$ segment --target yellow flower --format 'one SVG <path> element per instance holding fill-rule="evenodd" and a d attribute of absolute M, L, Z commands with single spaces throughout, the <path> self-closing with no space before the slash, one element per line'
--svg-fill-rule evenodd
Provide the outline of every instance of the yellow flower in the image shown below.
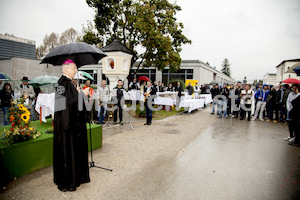
<path fill-rule="evenodd" d="M 33 127 L 29 127 L 30 130 L 33 130 Z"/>
<path fill-rule="evenodd" d="M 26 114 L 22 114 L 21 117 L 22 120 L 26 123 L 29 121 L 30 117 L 30 116 Z"/>
<path fill-rule="evenodd" d="M 24 109 L 28 110 L 22 105 L 24 104 L 18 104 L 19 109 L 22 110 L 26 110 Z"/>
<path fill-rule="evenodd" d="M 29 115 L 30 115 L 30 113 L 26 107 L 24 110 L 25 111 L 24 114 Z"/>

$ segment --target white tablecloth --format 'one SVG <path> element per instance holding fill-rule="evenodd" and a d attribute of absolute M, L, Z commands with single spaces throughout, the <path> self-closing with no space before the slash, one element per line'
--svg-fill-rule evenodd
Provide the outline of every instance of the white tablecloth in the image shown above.
<path fill-rule="evenodd" d="M 199 108 L 204 107 L 204 99 L 191 99 L 189 100 L 181 101 L 179 105 L 180 109 L 182 107 L 188 107 L 189 109 L 188 111 L 189 113 L 194 110 Z"/>
<path fill-rule="evenodd" d="M 204 103 L 207 104 L 211 103 L 213 101 L 212 98 L 211 94 L 200 94 L 196 97 L 194 96 L 195 99 L 204 99 Z"/>
<path fill-rule="evenodd" d="M 140 90 L 131 90 L 127 92 L 125 91 L 124 90 L 123 95 L 125 100 L 140 101 L 141 95 Z"/>
<path fill-rule="evenodd" d="M 181 95 L 181 99 L 180 97 L 181 101 L 184 101 L 192 99 L 190 94 L 189 96 L 188 93 L 189 92 L 182 92 Z"/>
<path fill-rule="evenodd" d="M 53 116 L 54 112 L 54 107 L 55 97 L 55 93 L 48 94 L 44 94 L 40 93 L 37 98 L 36 107 L 35 105 L 35 109 L 40 115 L 40 108 L 42 108 L 42 116 L 41 114 L 42 121 L 46 122 L 46 117 L 50 115 L 51 113 Z"/>
<path fill-rule="evenodd" d="M 166 97 L 157 97 L 155 98 L 154 99 L 154 104 L 159 105 L 165 105 L 172 106 L 173 104 L 173 99 Z"/>

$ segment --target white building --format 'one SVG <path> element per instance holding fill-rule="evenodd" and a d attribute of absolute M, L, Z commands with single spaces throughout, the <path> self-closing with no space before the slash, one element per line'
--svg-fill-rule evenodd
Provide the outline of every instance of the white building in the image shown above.
<path fill-rule="evenodd" d="M 263 84 L 269 84 L 273 85 L 277 83 L 276 80 L 276 74 L 274 73 L 268 73 L 264 75 L 263 80 Z"/>
<path fill-rule="evenodd" d="M 177 79 L 184 81 L 187 79 L 199 80 L 199 85 L 208 84 L 214 81 L 220 84 L 227 83 L 229 84 L 237 82 L 235 80 L 229 77 L 221 72 L 199 60 L 183 60 L 181 64 L 180 70 L 176 72 L 170 72 L 169 67 L 166 67 L 163 71 L 159 71 L 156 67 L 144 68 L 141 67 L 136 74 L 136 77 L 145 76 L 149 77 L 153 81 L 160 81 L 166 84 L 170 81 Z M 29 80 L 37 76 L 47 75 L 60 77 L 62 75 L 61 66 L 55 66 L 44 64 L 40 64 L 41 60 L 12 57 L 13 58 L 7 59 L 0 59 L 0 71 L 8 75 L 11 79 L 16 80 L 20 80 L 24 76 L 28 76 Z M 83 66 L 78 70 L 84 71 L 90 74 L 94 77 L 95 81 L 92 85 L 100 85 L 102 79 L 106 78 L 102 71 L 102 64 L 101 62 L 97 65 L 89 65 Z M 128 77 L 129 81 L 133 79 L 133 75 L 137 67 L 133 66 L 130 70 L 129 76 Z"/>
<path fill-rule="evenodd" d="M 300 80 L 300 76 L 297 76 L 296 73 L 286 73 L 287 70 L 295 64 L 299 62 L 300 62 L 300 58 L 297 59 L 285 60 L 280 63 L 280 64 L 276 66 L 277 70 L 276 77 L 276 83 L 279 83 L 284 80 L 290 78 L 295 78 Z"/>
<path fill-rule="evenodd" d="M 162 82 L 166 85 L 170 81 L 177 79 L 184 81 L 187 79 L 199 80 L 199 85 L 204 84 L 209 84 L 213 81 L 220 84 L 227 83 L 229 84 L 237 82 L 228 76 L 199 60 L 182 60 L 180 68 L 177 72 L 171 72 L 168 67 L 161 71 L 154 67 L 144 68 L 141 66 L 137 72 L 135 77 L 145 76 L 149 77 L 153 81 L 158 81 Z M 85 71 L 91 74 L 95 79 L 100 80 L 96 82 L 99 84 L 102 79 L 106 78 L 104 74 L 102 74 L 102 66 L 100 62 L 100 65 L 87 65 L 80 68 L 80 70 Z M 133 79 L 133 75 L 137 68 L 135 64 L 130 70 L 129 77 L 128 75 L 129 83 Z"/>

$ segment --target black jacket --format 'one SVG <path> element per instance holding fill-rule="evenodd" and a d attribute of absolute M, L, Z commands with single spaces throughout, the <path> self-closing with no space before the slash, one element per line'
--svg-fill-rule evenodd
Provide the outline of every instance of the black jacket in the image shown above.
<path fill-rule="evenodd" d="M 167 87 L 167 91 L 169 91 L 173 92 L 173 87 Z"/>
<path fill-rule="evenodd" d="M 212 99 L 214 99 L 214 97 L 220 94 L 220 92 L 219 88 L 213 88 L 211 89 Z"/>
<path fill-rule="evenodd" d="M 10 105 L 10 101 L 14 98 L 12 96 L 14 95 L 13 91 L 9 92 L 5 91 L 5 89 L 3 89 L 0 91 L 1 107 L 8 107 L 12 106 Z"/>
<path fill-rule="evenodd" d="M 158 92 L 158 86 L 156 85 L 152 85 L 152 91 L 153 89 L 156 95 L 156 92 Z"/>
<path fill-rule="evenodd" d="M 291 109 L 289 113 L 291 117 L 294 120 L 298 120 L 299 122 L 300 118 L 300 95 L 292 101 L 292 105 L 294 107 Z"/>
<path fill-rule="evenodd" d="M 181 86 L 176 86 L 175 91 L 177 92 L 178 90 L 178 96 L 181 96 L 182 88 Z"/>
<path fill-rule="evenodd" d="M 187 86 L 188 94 L 191 95 L 193 94 L 193 87 L 191 86 Z"/>
<path fill-rule="evenodd" d="M 125 88 L 124 90 L 123 85 L 120 89 L 118 86 L 114 87 L 113 89 L 117 90 L 116 93 L 116 95 L 119 102 L 122 98 L 123 96 L 123 91 L 125 91 Z"/>
<path fill-rule="evenodd" d="M 226 96 L 227 99 L 229 95 L 229 90 L 226 86 L 225 88 L 221 88 L 220 93 L 222 95 Z"/>

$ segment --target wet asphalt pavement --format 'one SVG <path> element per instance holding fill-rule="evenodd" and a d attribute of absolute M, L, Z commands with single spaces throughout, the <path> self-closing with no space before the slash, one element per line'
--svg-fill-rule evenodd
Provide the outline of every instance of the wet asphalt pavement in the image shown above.
<path fill-rule="evenodd" d="M 60 193 L 52 182 L 52 168 L 50 167 L 19 178 L 15 191 L 13 184 L 3 197 L 8 200 L 16 195 L 16 199 L 84 199 L 161 200 L 242 200 L 246 199 L 253 200 L 267 199 L 274 200 L 289 200 L 300 199 L 300 148 L 288 145 L 284 138 L 288 136 L 288 126 L 282 123 L 275 124 L 266 122 L 241 120 L 228 118 L 221 119 L 216 116 L 209 115 L 210 108 L 187 115 L 183 114 L 178 116 L 179 121 L 168 120 L 155 122 L 153 126 L 145 129 L 142 120 L 132 119 L 136 129 L 133 133 L 129 125 L 122 126 L 118 125 L 114 128 L 103 128 L 105 145 L 103 149 L 95 151 L 95 160 L 101 160 L 104 166 L 110 164 L 114 168 L 114 172 L 109 172 L 102 170 L 91 169 L 92 182 L 82 186 L 74 193 Z M 132 149 L 144 152 L 143 147 L 133 145 L 128 148 L 120 148 L 121 144 L 112 148 L 115 142 L 109 140 L 120 140 L 124 143 L 129 141 L 143 143 L 148 142 L 138 136 L 142 130 L 148 130 L 147 135 L 152 135 L 152 129 L 158 132 L 164 131 L 169 137 L 165 137 L 159 133 L 152 137 L 169 138 L 173 136 L 186 134 L 186 138 L 190 132 L 198 133 L 193 140 L 181 148 L 174 154 L 169 151 L 157 150 L 162 153 L 149 162 L 141 167 L 130 171 L 133 161 L 126 161 L 126 154 L 132 158 L 146 159 Z M 206 120 L 207 128 L 203 128 L 199 125 L 201 120 Z M 128 177 L 120 168 L 128 168 Z M 102 180 L 107 180 L 107 186 L 102 184 Z M 151 143 L 155 148 L 159 149 L 156 143 Z M 171 142 L 166 141 L 166 144 L 175 145 Z M 119 158 L 123 162 L 116 162 Z M 45 177 L 39 180 L 39 176 Z M 111 183 L 111 179 L 117 181 Z M 45 196 L 40 195 L 45 192 Z"/>
<path fill-rule="evenodd" d="M 241 121 L 237 119 L 222 119 L 216 118 L 215 122 L 205 132 L 201 134 L 174 158 L 161 156 L 130 179 L 119 190 L 123 199 L 160 199 L 176 199 L 180 200 L 193 199 L 263 199 L 281 200 L 284 199 L 290 200 L 295 199 L 300 199 L 300 148 L 288 145 L 284 138 L 288 136 L 287 126 L 282 123 L 275 124 L 266 122 L 254 121 Z"/>

